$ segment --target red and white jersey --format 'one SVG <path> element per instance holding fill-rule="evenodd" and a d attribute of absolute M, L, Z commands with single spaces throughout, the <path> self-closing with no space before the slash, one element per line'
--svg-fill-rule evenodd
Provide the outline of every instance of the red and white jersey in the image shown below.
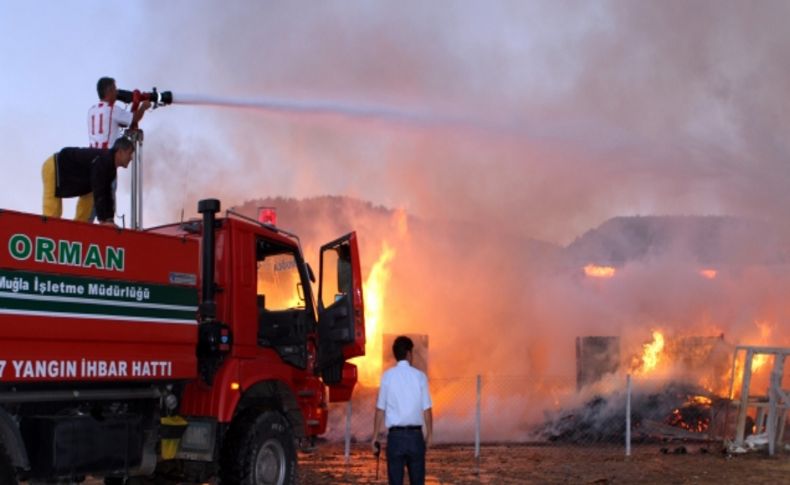
<path fill-rule="evenodd" d="M 121 128 L 129 126 L 133 117 L 132 113 L 128 111 L 107 102 L 101 101 L 89 109 L 87 119 L 89 138 L 89 146 L 93 148 L 110 148 L 116 139 L 121 136 Z"/>

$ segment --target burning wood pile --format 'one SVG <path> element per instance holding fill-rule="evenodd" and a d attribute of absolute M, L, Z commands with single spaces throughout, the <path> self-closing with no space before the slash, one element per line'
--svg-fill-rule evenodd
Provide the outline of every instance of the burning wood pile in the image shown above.
<path fill-rule="evenodd" d="M 543 424 L 534 429 L 535 437 L 542 440 L 569 442 L 621 442 L 625 437 L 626 396 L 625 372 L 635 377 L 636 386 L 631 398 L 632 437 L 635 441 L 684 440 L 706 440 L 719 436 L 724 432 L 730 400 L 721 396 L 725 394 L 728 359 L 732 348 L 724 341 L 723 336 L 669 338 L 659 331 L 652 331 L 652 341 L 644 343 L 638 354 L 621 356 L 619 337 L 579 337 L 576 341 L 577 373 L 577 387 L 580 396 L 593 395 L 577 408 L 560 410 L 549 415 Z"/>
<path fill-rule="evenodd" d="M 634 441 L 661 441 L 674 439 L 689 440 L 709 440 L 723 427 L 728 399 L 718 397 L 695 385 L 680 383 L 669 383 L 656 390 L 635 392 L 631 399 L 631 410 L 632 436 Z M 548 416 L 544 423 L 533 430 L 535 437 L 540 440 L 579 443 L 604 442 L 623 442 L 625 434 L 626 393 L 624 389 L 605 396 L 596 396 L 575 409 L 559 411 Z"/>

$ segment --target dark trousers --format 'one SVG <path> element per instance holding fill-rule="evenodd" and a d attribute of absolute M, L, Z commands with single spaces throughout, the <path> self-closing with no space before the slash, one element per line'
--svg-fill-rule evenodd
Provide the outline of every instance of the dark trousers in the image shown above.
<path fill-rule="evenodd" d="M 389 429 L 386 449 L 389 485 L 402 485 L 404 476 L 404 466 L 408 469 L 409 481 L 411 485 L 424 485 L 425 479 L 425 442 L 421 429 Z"/>

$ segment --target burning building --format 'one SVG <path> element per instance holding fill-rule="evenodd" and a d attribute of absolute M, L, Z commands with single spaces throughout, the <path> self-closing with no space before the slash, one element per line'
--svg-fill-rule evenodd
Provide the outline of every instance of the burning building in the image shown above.
<path fill-rule="evenodd" d="M 427 368 L 436 407 L 437 433 L 458 441 L 470 436 L 475 406 L 475 376 L 483 375 L 482 415 L 485 422 L 484 440 L 533 440 L 535 423 L 543 422 L 547 413 L 562 413 L 593 402 L 597 412 L 586 414 L 605 421 L 606 410 L 621 414 L 616 404 L 624 391 L 626 372 L 634 375 L 634 412 L 650 402 L 657 405 L 655 414 L 644 412 L 641 429 L 665 430 L 664 426 L 692 433 L 703 426 L 693 416 L 707 401 L 715 412 L 720 398 L 728 398 L 732 346 L 740 344 L 785 346 L 789 344 L 782 318 L 790 318 L 790 306 L 783 303 L 790 281 L 780 237 L 761 224 L 731 218 L 687 217 L 638 217 L 613 219 L 586 233 L 566 247 L 483 231 L 469 224 L 430 223 L 360 201 L 333 197 L 305 200 L 269 199 L 246 204 L 251 215 L 260 206 L 277 206 L 280 225 L 303 232 L 306 255 L 318 253 L 314 243 L 356 227 L 359 231 L 366 280 L 367 356 L 356 361 L 360 372 L 359 399 L 375 393 L 389 347 L 382 339 L 385 334 L 426 335 L 430 340 L 430 364 Z M 754 374 L 755 389 L 768 383 L 765 366 Z M 330 212 L 334 223 L 319 228 L 311 222 Z M 359 401 L 354 409 L 372 409 L 372 403 Z M 362 436 L 370 427 L 362 423 L 357 432 Z M 761 238 L 750 236 L 760 230 Z"/>

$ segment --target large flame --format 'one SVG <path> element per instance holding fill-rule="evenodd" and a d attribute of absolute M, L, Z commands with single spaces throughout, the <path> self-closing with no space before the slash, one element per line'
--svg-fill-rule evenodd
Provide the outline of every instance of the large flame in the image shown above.
<path fill-rule="evenodd" d="M 662 332 L 653 330 L 652 334 L 653 338 L 651 342 L 643 344 L 641 355 L 633 357 L 631 368 L 633 374 L 639 376 L 655 376 L 659 373 L 677 372 L 686 365 L 683 360 L 696 357 L 688 354 L 688 350 L 678 346 L 676 341 L 668 340 Z M 721 396 L 727 396 L 727 390 L 730 385 L 732 367 L 728 366 L 726 368 L 716 367 L 718 374 L 703 374 L 698 376 L 698 384 L 709 392 Z M 767 367 L 771 360 L 771 354 L 753 354 L 751 361 L 751 390 L 758 389 L 767 385 Z M 771 344 L 777 326 L 775 322 L 758 320 L 753 322 L 760 335 L 747 340 L 745 344 L 756 346 L 767 346 Z M 732 389 L 729 395 L 730 399 L 739 397 L 743 380 L 745 365 L 745 352 L 739 352 L 734 363 L 734 377 Z"/>
<path fill-rule="evenodd" d="M 354 362 L 358 367 L 359 382 L 363 385 L 371 387 L 378 386 L 382 368 L 382 347 L 386 297 L 391 274 L 390 266 L 397 253 L 385 238 L 382 242 L 379 255 L 363 285 L 363 290 L 365 302 L 365 315 L 366 335 L 365 356 L 355 359 Z M 394 212 L 391 223 L 394 228 L 398 240 L 403 241 L 409 237 L 407 212 L 403 209 L 399 209 Z"/>
<path fill-rule="evenodd" d="M 358 366 L 360 383 L 367 386 L 377 386 L 382 369 L 381 353 L 382 335 L 386 292 L 390 277 L 390 264 L 395 256 L 395 250 L 384 240 L 378 259 L 374 264 L 363 286 L 363 292 L 365 300 L 365 315 L 366 337 L 365 356 L 354 360 L 355 364 Z"/>
<path fill-rule="evenodd" d="M 646 374 L 655 370 L 659 364 L 665 344 L 664 336 L 660 331 L 654 330 L 652 333 L 653 341 L 643 345 L 643 353 L 641 357 L 641 365 L 636 372 L 638 374 Z"/>

